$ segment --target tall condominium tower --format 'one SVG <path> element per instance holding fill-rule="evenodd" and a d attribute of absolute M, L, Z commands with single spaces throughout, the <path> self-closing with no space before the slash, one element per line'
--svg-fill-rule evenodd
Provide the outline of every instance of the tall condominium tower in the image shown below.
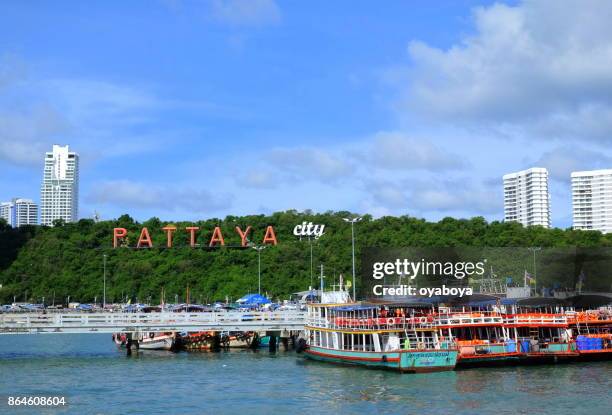
<path fill-rule="evenodd" d="M 506 221 L 514 221 L 519 222 L 526 226 L 540 225 L 548 228 L 551 226 L 550 209 L 550 199 L 548 185 L 548 171 L 544 168 L 531 168 L 526 170 L 508 174 L 503 176 L 504 186 L 504 212 Z"/>
<path fill-rule="evenodd" d="M 573 228 L 583 230 L 598 230 L 604 233 L 612 232 L 612 169 L 600 170 L 574 172 L 571 174 L 572 188 L 573 220 Z"/>
<path fill-rule="evenodd" d="M 79 157 L 77 153 L 69 151 L 69 146 L 65 146 L 53 145 L 53 152 L 46 152 L 44 164 L 43 182 L 41 188 L 41 225 L 52 225 L 54 220 L 58 219 L 62 219 L 66 222 L 73 222 L 78 220 L 78 194 L 79 172 Z"/>

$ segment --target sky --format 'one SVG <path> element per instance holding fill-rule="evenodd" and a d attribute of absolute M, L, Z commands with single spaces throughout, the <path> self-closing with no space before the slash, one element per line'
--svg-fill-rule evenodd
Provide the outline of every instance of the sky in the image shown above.
<path fill-rule="evenodd" d="M 0 200 L 21 197 L 39 199 L 44 154 L 54 144 L 68 145 L 80 155 L 80 216 L 108 219 L 127 213 L 138 219 L 189 220 L 288 210 L 347 210 L 375 215 L 410 215 L 436 221 L 444 217 L 503 219 L 502 175 L 534 166 L 549 168 L 553 226 L 571 227 L 570 171 L 612 167 L 612 2 L 602 0 L 498 2 L 478 1 L 294 1 L 266 0 L 62 1 L 54 2 L 19 0 L 0 3 Z"/>

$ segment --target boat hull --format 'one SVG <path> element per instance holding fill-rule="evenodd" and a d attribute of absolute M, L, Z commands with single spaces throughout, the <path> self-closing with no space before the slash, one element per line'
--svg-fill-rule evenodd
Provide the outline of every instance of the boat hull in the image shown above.
<path fill-rule="evenodd" d="M 432 372 L 454 370 L 457 359 L 457 350 L 402 350 L 386 352 L 366 352 L 339 350 L 311 346 L 304 351 L 306 357 L 315 360 L 341 364 L 359 365 L 374 368 L 397 370 L 403 372 L 414 373 Z"/>
<path fill-rule="evenodd" d="M 218 351 L 221 347 L 220 336 L 213 332 L 200 332 L 196 333 L 191 333 L 181 338 L 181 345 L 184 350 L 191 351 Z"/>
<path fill-rule="evenodd" d="M 146 350 L 173 350 L 175 345 L 175 340 L 173 336 L 160 336 L 162 337 L 146 338 L 139 341 L 139 349 Z"/>

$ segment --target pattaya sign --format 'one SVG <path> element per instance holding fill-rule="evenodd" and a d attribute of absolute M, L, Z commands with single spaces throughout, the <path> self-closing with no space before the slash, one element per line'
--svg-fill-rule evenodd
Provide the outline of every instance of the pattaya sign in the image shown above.
<path fill-rule="evenodd" d="M 153 248 L 153 242 L 147 227 L 143 227 L 140 232 L 136 248 Z M 208 247 L 225 246 L 225 241 L 221 228 L 217 226 L 214 228 L 208 243 Z M 127 229 L 118 227 L 113 229 L 113 247 L 125 246 L 126 239 L 128 235 Z M 235 232 L 241 237 L 241 247 L 247 247 L 251 245 L 248 238 L 252 230 L 252 226 L 248 226 L 243 231 L 240 226 L 235 226 Z M 263 245 L 277 245 L 277 238 L 273 226 L 267 226 L 265 234 L 261 243 Z M 174 235 L 179 229 L 174 226 L 166 226 L 160 229 L 166 234 L 166 247 L 171 248 L 173 245 Z M 187 226 L 181 230 L 188 233 L 191 247 L 199 246 L 196 244 L 197 234 L 201 228 L 194 226 Z"/>
<path fill-rule="evenodd" d="M 310 237 L 314 237 L 314 239 L 318 239 L 324 234 L 325 224 L 313 224 L 313 222 L 308 222 L 304 221 L 302 224 L 299 224 L 294 227 L 293 234 L 300 237 L 304 236 Z"/>

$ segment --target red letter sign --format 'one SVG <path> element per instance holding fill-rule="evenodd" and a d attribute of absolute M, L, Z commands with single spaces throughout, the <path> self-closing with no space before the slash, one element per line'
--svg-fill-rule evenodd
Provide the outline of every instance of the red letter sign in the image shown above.
<path fill-rule="evenodd" d="M 210 240 L 209 247 L 215 246 L 217 244 L 221 244 L 219 245 L 224 246 L 224 240 L 221 231 L 220 226 L 219 228 L 218 226 L 214 228 L 213 234 Z"/>
<path fill-rule="evenodd" d="M 247 239 L 248 235 L 251 230 L 251 226 L 249 225 L 243 233 L 241 229 L 239 226 L 236 226 L 236 232 L 240 235 L 241 239 L 241 246 L 246 247 L 247 245 Z"/>
<path fill-rule="evenodd" d="M 141 248 L 143 245 L 147 245 L 148 248 L 152 248 L 153 246 L 147 227 L 143 227 L 138 241 L 137 244 L 137 248 Z"/>
<path fill-rule="evenodd" d="M 199 231 L 199 227 L 187 227 L 185 228 L 190 234 L 190 245 L 191 247 L 195 247 L 196 243 L 196 237 L 195 233 L 198 229 Z"/>
<path fill-rule="evenodd" d="M 266 233 L 263 240 L 262 244 L 267 244 L 271 243 L 273 245 L 277 245 L 277 241 L 274 230 L 272 226 L 268 226 L 266 230 Z"/>
<path fill-rule="evenodd" d="M 174 226 L 167 226 L 162 228 L 166 233 L 167 237 L 167 247 L 170 248 L 172 247 L 173 235 L 177 228 Z"/>
<path fill-rule="evenodd" d="M 113 248 L 117 248 L 119 239 L 120 240 L 124 240 L 122 239 L 125 238 L 127 234 L 127 230 L 124 228 L 114 228 L 113 233 Z"/>

